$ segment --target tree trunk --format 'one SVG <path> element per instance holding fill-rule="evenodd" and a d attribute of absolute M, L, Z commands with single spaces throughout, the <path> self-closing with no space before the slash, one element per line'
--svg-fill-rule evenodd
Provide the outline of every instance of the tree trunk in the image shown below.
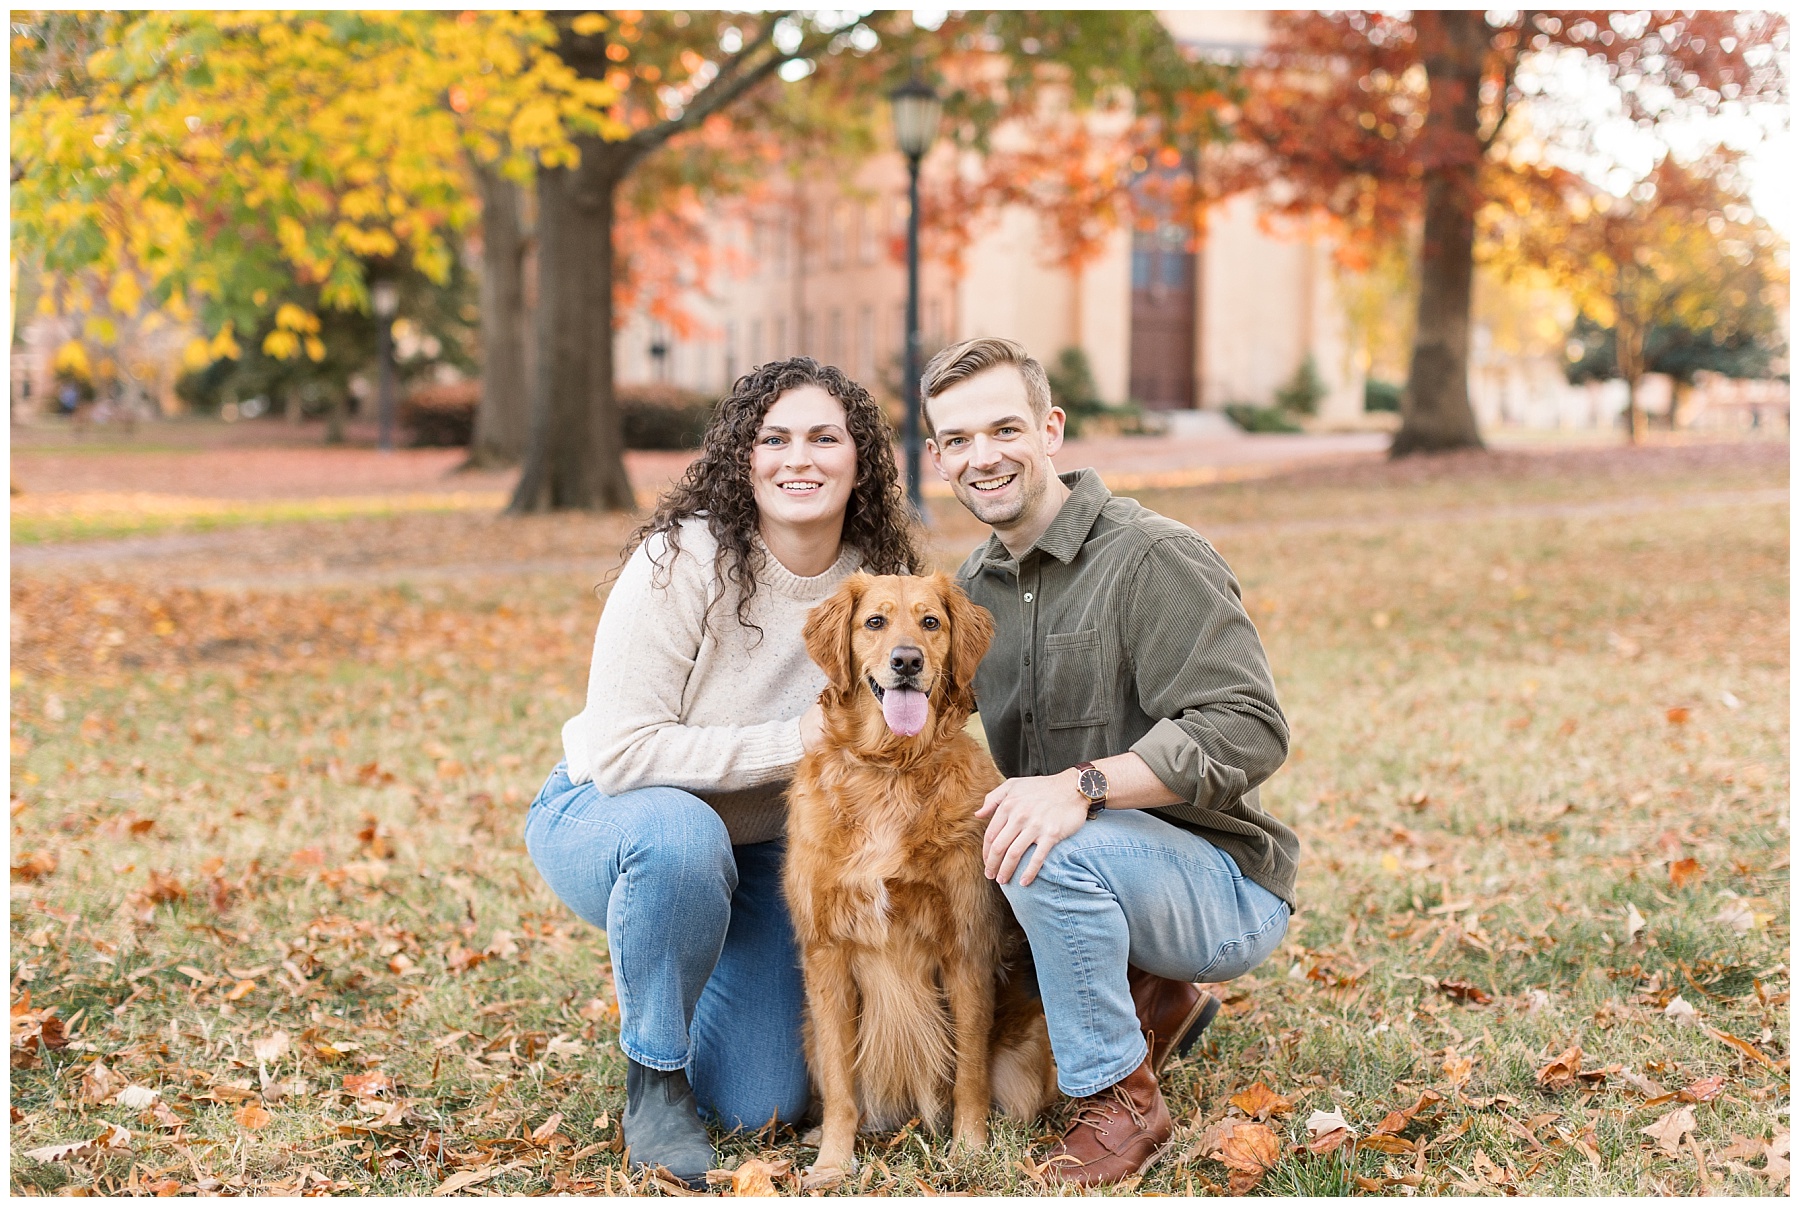
<path fill-rule="evenodd" d="M 482 358 L 482 393 L 474 424 L 468 467 L 490 467 L 517 464 L 525 454 L 530 425 L 531 403 L 524 279 L 526 240 L 521 213 L 522 189 L 491 166 L 478 164 L 472 166 L 482 200 L 482 258 L 480 290 Z"/>
<path fill-rule="evenodd" d="M 1479 98 L 1482 69 L 1489 39 L 1483 11 L 1420 11 L 1413 18 L 1429 82 L 1429 105 L 1420 150 L 1426 161 L 1425 208 L 1416 332 L 1408 380 L 1401 403 L 1402 423 L 1389 451 L 1391 456 L 1483 447 L 1468 391 L 1475 213 L 1480 203 L 1478 176 L 1482 156 L 1479 134 Z"/>
<path fill-rule="evenodd" d="M 1638 403 L 1638 388 L 1645 370 L 1643 353 L 1644 333 L 1642 325 L 1636 321 L 1627 301 L 1622 298 L 1616 308 L 1615 334 L 1617 366 L 1627 388 L 1626 416 L 1629 442 L 1633 445 L 1642 444 L 1647 433 L 1647 418 Z"/>
<path fill-rule="evenodd" d="M 533 388 L 532 422 L 524 469 L 508 510 L 518 514 L 567 509 L 628 510 L 636 503 L 622 460 L 622 426 L 613 395 L 613 223 L 618 185 L 640 154 L 633 148 L 583 136 L 575 140 L 581 159 L 576 168 L 539 169 L 537 219 L 538 243 L 537 373 Z"/>

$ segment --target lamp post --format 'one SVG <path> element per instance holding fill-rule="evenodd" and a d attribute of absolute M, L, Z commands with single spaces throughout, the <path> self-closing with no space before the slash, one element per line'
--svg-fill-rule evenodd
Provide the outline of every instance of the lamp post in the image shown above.
<path fill-rule="evenodd" d="M 941 101 L 931 87 L 915 77 L 889 94 L 897 144 L 909 162 L 909 204 L 907 246 L 907 288 L 904 370 L 906 414 L 905 423 L 905 472 L 908 498 L 921 521 L 925 518 L 920 477 L 922 443 L 921 428 L 919 298 L 919 166 L 935 137 L 941 114 Z"/>
<path fill-rule="evenodd" d="M 392 280 L 382 279 L 374 284 L 372 292 L 373 309 L 377 317 L 378 355 L 378 415 L 379 431 L 378 446 L 381 452 L 393 452 L 395 393 L 392 323 L 398 307 L 398 287 Z"/>

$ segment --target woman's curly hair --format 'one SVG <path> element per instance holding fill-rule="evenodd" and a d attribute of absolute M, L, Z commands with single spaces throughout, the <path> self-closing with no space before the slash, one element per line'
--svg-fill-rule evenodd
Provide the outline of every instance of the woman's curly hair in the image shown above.
<path fill-rule="evenodd" d="M 877 574 L 915 573 L 921 565 L 911 526 L 911 513 L 894 464 L 890 430 L 882 411 L 869 392 L 836 367 L 802 356 L 760 365 L 738 379 L 728 395 L 718 402 L 703 438 L 702 450 L 680 482 L 663 494 L 650 518 L 634 532 L 624 551 L 626 557 L 651 536 L 662 535 L 669 545 L 670 565 L 679 553 L 679 526 L 686 518 L 703 516 L 718 545 L 716 569 L 722 579 L 738 589 L 737 620 L 748 627 L 747 610 L 756 586 L 751 550 L 759 519 L 751 473 L 752 447 L 768 409 L 786 392 L 809 384 L 825 390 L 843 406 L 856 455 L 857 474 L 847 506 L 842 540 L 860 551 L 864 570 Z"/>

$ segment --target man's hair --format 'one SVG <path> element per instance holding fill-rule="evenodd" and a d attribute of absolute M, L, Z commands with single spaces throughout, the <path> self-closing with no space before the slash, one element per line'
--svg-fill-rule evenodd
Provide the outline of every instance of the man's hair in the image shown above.
<path fill-rule="evenodd" d="M 934 397 L 953 386 L 994 368 L 1011 365 L 1022 377 L 1034 420 L 1041 424 L 1047 417 L 1053 405 L 1051 390 L 1044 368 L 1018 342 L 998 337 L 977 337 L 946 347 L 933 356 L 923 371 L 921 382 L 921 410 L 929 433 L 935 438 L 935 426 L 930 417 L 928 403 Z"/>

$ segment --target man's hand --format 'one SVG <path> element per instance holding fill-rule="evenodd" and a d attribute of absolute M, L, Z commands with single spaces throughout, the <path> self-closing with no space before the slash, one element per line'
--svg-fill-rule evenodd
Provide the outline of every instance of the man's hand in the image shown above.
<path fill-rule="evenodd" d="M 816 701 L 809 706 L 800 719 L 800 730 L 804 752 L 810 752 L 818 748 L 823 740 L 824 728 L 822 706 Z"/>
<path fill-rule="evenodd" d="M 1018 881 L 1022 887 L 1032 883 L 1053 846 L 1077 831 L 1086 820 L 1089 801 L 1076 788 L 1077 779 L 1068 771 L 1054 776 L 1007 779 L 988 794 L 975 816 L 991 818 L 983 840 L 984 875 L 1000 884 L 1008 883 L 1028 848 L 1036 848 Z"/>

